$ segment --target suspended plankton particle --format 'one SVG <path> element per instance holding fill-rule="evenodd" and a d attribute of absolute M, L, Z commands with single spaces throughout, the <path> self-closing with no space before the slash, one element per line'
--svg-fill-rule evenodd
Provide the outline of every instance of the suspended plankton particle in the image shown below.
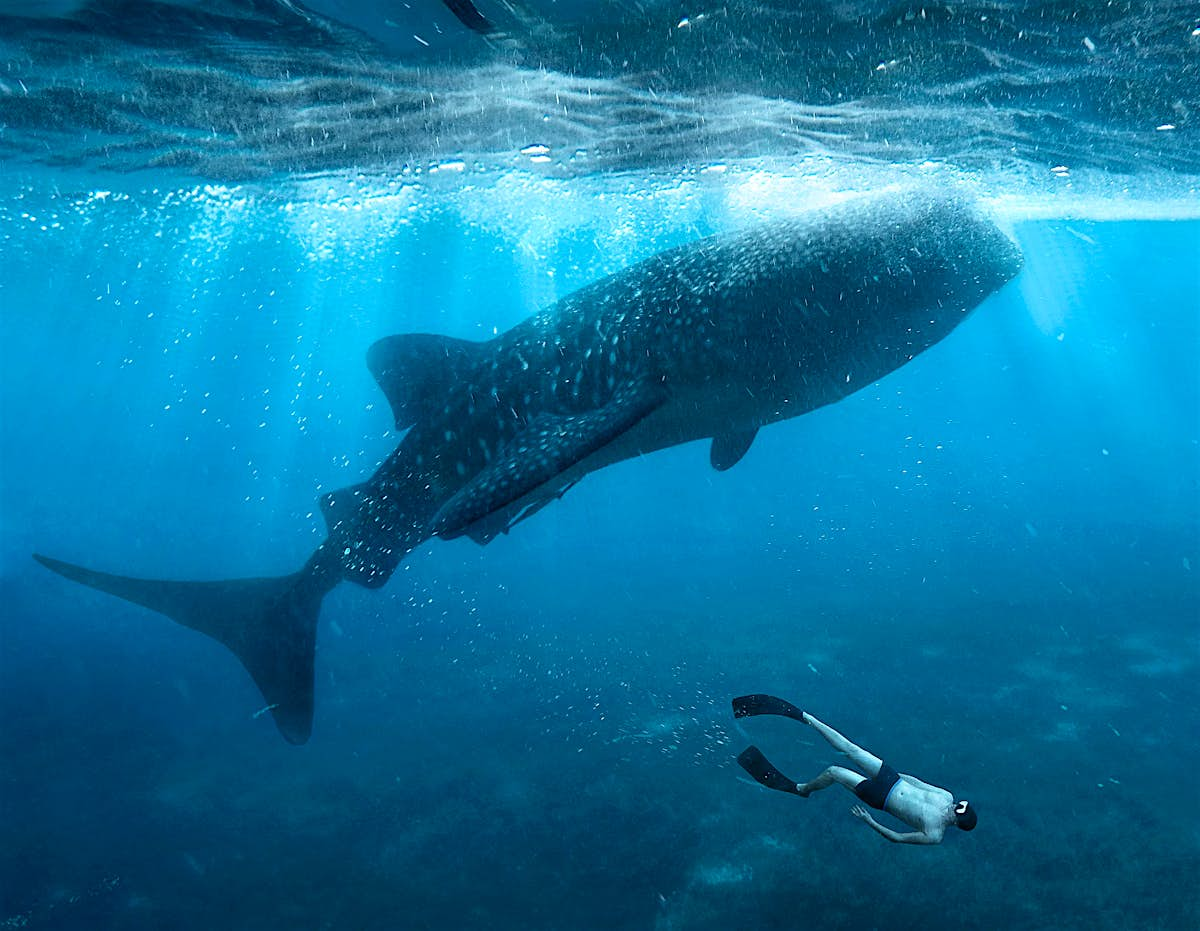
<path fill-rule="evenodd" d="M 520 150 L 522 155 L 531 156 L 542 156 L 547 155 L 550 151 L 549 146 L 542 144 L 531 144 Z"/>
<path fill-rule="evenodd" d="M 252 719 L 258 719 L 267 713 L 279 707 L 278 703 L 274 703 L 266 706 L 253 713 Z"/>

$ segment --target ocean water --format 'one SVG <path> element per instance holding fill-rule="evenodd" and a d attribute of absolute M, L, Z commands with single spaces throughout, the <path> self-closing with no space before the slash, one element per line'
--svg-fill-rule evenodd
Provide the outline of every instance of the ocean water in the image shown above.
<path fill-rule="evenodd" d="M 531 28 L 479 49 L 467 33 L 416 57 L 372 32 L 369 5 L 323 9 L 293 29 L 272 31 L 291 6 L 107 4 L 4 20 L 0 114 L 0 928 L 389 929 L 1195 928 L 1200 922 L 1200 829 L 1191 815 L 1200 731 L 1200 205 L 1192 105 L 1199 24 L 1171 4 L 1125 4 L 1105 22 L 1091 6 L 989 4 L 984 11 L 1043 39 L 1025 58 L 958 55 L 979 26 L 952 12 L 876 11 L 872 23 L 942 23 L 908 50 L 942 49 L 937 80 L 817 113 L 813 87 L 769 66 L 814 43 L 812 25 L 764 32 L 780 10 L 728 6 L 691 58 L 662 50 L 649 26 L 629 51 L 638 73 L 618 76 L 600 25 L 518 4 Z M 845 401 L 765 429 L 735 469 L 713 472 L 706 443 L 677 447 L 604 469 L 486 548 L 464 539 L 424 544 L 378 592 L 343 584 L 326 599 L 318 633 L 314 735 L 300 748 L 281 741 L 255 685 L 225 648 L 158 615 L 47 573 L 31 552 L 145 577 L 206 579 L 293 572 L 324 538 L 318 495 L 365 479 L 399 439 L 363 356 L 377 337 L 413 331 L 486 339 L 585 284 L 671 246 L 821 204 L 833 195 L 915 182 L 958 188 L 980 199 L 1023 249 L 1026 268 L 941 344 Z M 734 761 L 753 742 L 794 779 L 809 779 L 837 758 L 812 731 L 786 719 L 732 720 L 730 698 L 759 690 L 792 699 L 898 767 L 972 800 L 980 826 L 932 848 L 889 844 L 848 814 L 854 799 L 837 787 L 804 800 L 755 786 Z M 387 77 L 409 94 L 455 90 L 458 121 L 397 118 L 400 136 L 380 145 L 361 89 Z M 183 73 L 229 91 L 262 90 L 241 129 L 195 127 L 205 94 L 157 96 Z M 323 132 L 356 132 L 340 150 L 278 137 L 272 105 L 287 88 L 320 97 Z M 545 121 L 538 103 L 567 89 L 602 98 L 593 111 Z M 866 3 L 823 6 L 822 35 L 849 35 Z M 741 50 L 723 77 L 694 64 L 710 48 Z M 1136 35 L 1159 54 L 1106 53 L 1103 37 Z M 795 107 L 826 123 L 817 148 L 799 125 Z M 889 156 L 873 128 L 905 131 Z M 443 33 L 454 24 L 436 4 L 424 11 Z M 825 63 L 825 85 L 842 86 L 848 74 Z M 636 15 L 652 24 L 666 6 L 647 2 Z M 70 68 L 90 78 L 62 92 Z M 987 109 L 990 87 L 1011 93 Z"/>

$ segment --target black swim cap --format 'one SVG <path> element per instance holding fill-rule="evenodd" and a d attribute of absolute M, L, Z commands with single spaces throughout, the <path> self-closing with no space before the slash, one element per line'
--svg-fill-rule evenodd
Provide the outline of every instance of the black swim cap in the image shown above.
<path fill-rule="evenodd" d="M 955 822 L 958 827 L 965 831 L 973 830 L 976 826 L 978 820 L 976 812 L 969 802 L 965 800 L 961 800 L 955 804 Z"/>

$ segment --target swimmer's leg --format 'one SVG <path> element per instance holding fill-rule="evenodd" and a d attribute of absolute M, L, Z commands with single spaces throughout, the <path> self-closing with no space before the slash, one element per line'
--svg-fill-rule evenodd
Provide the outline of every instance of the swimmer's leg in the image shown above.
<path fill-rule="evenodd" d="M 882 760 L 864 749 L 854 744 L 837 731 L 820 721 L 810 714 L 805 712 L 804 720 L 824 737 L 834 749 L 845 755 L 853 765 L 868 777 L 872 777 L 878 774 L 882 766 Z"/>
<path fill-rule="evenodd" d="M 830 766 L 811 781 L 797 786 L 796 793 L 805 798 L 813 792 L 826 788 L 836 782 L 853 792 L 860 783 L 866 781 L 862 775 L 840 766 Z"/>

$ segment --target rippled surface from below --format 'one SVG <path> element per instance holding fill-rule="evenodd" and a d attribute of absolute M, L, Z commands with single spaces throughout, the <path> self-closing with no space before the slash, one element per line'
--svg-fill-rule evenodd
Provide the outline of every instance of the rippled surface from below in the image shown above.
<path fill-rule="evenodd" d="M 216 2 L 199 6 L 107 0 L 63 16 L 32 19 L 0 16 L 0 154 L 8 161 L 127 171 L 163 166 L 219 181 L 340 170 L 414 169 L 459 160 L 474 168 L 523 168 L 569 178 L 598 172 L 703 166 L 719 161 L 810 157 L 894 163 L 944 162 L 973 171 L 1005 170 L 1042 177 L 1052 170 L 1196 176 L 1200 170 L 1194 127 L 1200 107 L 1200 22 L 1193 7 L 1181 3 L 900 5 L 849 3 L 824 7 L 734 3 L 689 20 L 651 3 L 626 17 L 557 24 L 528 18 L 491 43 L 464 31 L 442 48 L 406 50 L 289 4 Z"/>

